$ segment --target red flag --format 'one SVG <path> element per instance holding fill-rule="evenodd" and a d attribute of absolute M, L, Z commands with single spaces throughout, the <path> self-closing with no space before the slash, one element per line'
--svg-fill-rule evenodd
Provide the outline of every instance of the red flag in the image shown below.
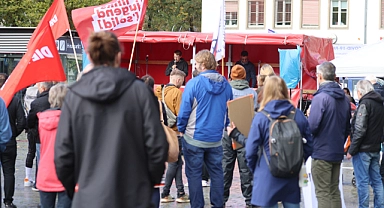
<path fill-rule="evenodd" d="M 139 29 L 141 29 L 142 23 L 143 25 L 148 0 L 113 0 L 110 2 L 102 5 L 83 8 L 77 9 L 72 11 L 72 18 L 77 31 L 84 46 L 84 48 L 87 48 L 87 43 L 89 35 L 94 31 L 96 32 L 106 30 L 108 30 L 116 34 L 117 37 L 131 30 L 136 30 L 137 24 L 139 24 Z"/>
<path fill-rule="evenodd" d="M 0 91 L 0 95 L 8 106 L 13 97 L 16 92 L 37 82 L 50 81 L 65 81 L 66 79 L 61 61 L 56 47 L 55 40 L 52 33 L 51 28 L 48 23 L 42 24 L 36 32 L 35 40 L 31 43 L 27 53 L 23 57 L 11 74 L 3 86 Z"/>
<path fill-rule="evenodd" d="M 37 31 L 40 31 L 40 27 L 46 23 L 48 22 L 51 27 L 54 39 L 55 40 L 62 36 L 66 31 L 70 29 L 68 18 L 65 7 L 64 0 L 54 0 L 54 1 L 51 6 L 45 14 L 37 27 L 32 35 L 32 36 L 28 44 L 28 49 L 32 43 L 35 39 L 36 37 Z"/>

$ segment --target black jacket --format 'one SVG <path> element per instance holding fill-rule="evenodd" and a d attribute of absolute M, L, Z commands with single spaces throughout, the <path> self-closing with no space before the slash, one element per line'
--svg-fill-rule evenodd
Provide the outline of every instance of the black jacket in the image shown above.
<path fill-rule="evenodd" d="M 360 152 L 379 152 L 381 149 L 381 144 L 383 136 L 384 124 L 384 111 L 383 100 L 381 96 L 376 91 L 371 91 L 364 95 L 360 100 L 359 105 L 355 114 L 352 120 L 352 132 L 351 143 L 350 147 L 348 151 L 352 156 Z"/>
<path fill-rule="evenodd" d="M 42 112 L 50 108 L 50 104 L 48 100 L 49 93 L 49 89 L 37 95 L 39 96 L 31 103 L 31 108 L 27 117 L 27 124 L 28 134 L 37 134 L 32 136 L 34 137 L 36 143 L 40 143 L 40 139 L 38 133 L 38 119 L 37 114 L 38 112 Z"/>
<path fill-rule="evenodd" d="M 188 63 L 182 58 L 180 58 L 180 61 L 176 63 L 177 68 L 178 69 L 182 71 L 186 74 L 187 77 L 188 75 Z M 167 67 L 165 73 L 166 76 L 169 76 L 172 70 L 172 67 L 175 63 L 174 59 L 173 61 L 170 62 Z"/>
<path fill-rule="evenodd" d="M 23 130 L 25 129 L 26 121 L 26 120 L 22 104 L 20 100 L 17 96 L 14 96 L 7 108 L 8 112 L 10 125 L 12 130 L 12 136 L 11 140 L 7 143 L 7 147 L 8 146 L 16 145 L 16 137 L 20 135 Z"/>
<path fill-rule="evenodd" d="M 145 208 L 150 207 L 153 186 L 161 181 L 168 155 L 168 143 L 160 120 L 159 107 L 157 99 L 152 91 L 141 81 L 137 80 L 133 74 L 123 68 L 95 67 L 70 87 L 65 98 L 57 132 L 55 147 L 55 164 L 58 178 L 62 183 L 70 197 L 74 195 L 72 203 L 72 208 L 85 207 L 99 208 L 110 207 L 126 207 Z M 79 190 L 74 194 L 76 184 Z"/>

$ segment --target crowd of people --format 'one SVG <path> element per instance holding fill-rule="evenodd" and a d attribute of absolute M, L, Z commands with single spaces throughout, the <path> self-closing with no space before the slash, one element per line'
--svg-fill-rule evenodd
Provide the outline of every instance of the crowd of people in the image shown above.
<path fill-rule="evenodd" d="M 369 207 L 369 184 L 374 189 L 374 208 L 384 207 L 383 192 L 384 166 L 380 164 L 380 151 L 384 136 L 384 91 L 376 77 L 369 77 L 357 83 L 358 104 L 353 98 L 348 88 L 342 88 L 336 81 L 336 68 L 331 62 L 323 62 L 317 69 L 316 75 L 319 87 L 312 100 L 310 109 L 305 114 L 291 101 L 285 81 L 274 73 L 272 66 L 266 64 L 261 67 L 258 75 L 245 50 L 241 54 L 241 60 L 232 67 L 228 80 L 216 71 L 217 63 L 212 53 L 207 50 L 198 51 L 194 59 L 196 67 L 193 71 L 193 78 L 187 82 L 182 92 L 181 88 L 188 73 L 188 65 L 179 50 L 174 51 L 174 58 L 165 69 L 170 83 L 155 86 L 155 81 L 149 74 L 139 79 L 135 75 L 120 67 L 121 51 L 118 39 L 113 33 L 102 31 L 90 35 L 87 51 L 91 64 L 71 86 L 61 83 L 41 82 L 27 89 L 25 98 L 26 106 L 16 95 L 7 108 L 0 98 L 0 141 L 1 163 L 4 175 L 4 207 L 17 207 L 13 203 L 15 183 L 16 137 L 26 130 L 28 141 L 24 185 L 39 191 L 41 207 L 81 207 L 160 207 L 160 203 L 190 203 L 191 208 L 201 208 L 205 206 L 203 187 L 210 186 L 209 203 L 212 207 L 224 207 L 229 200 L 236 160 L 238 165 L 242 193 L 247 208 L 257 207 L 276 208 L 280 202 L 286 208 L 299 208 L 301 199 L 298 173 L 291 169 L 288 174 L 282 173 L 283 159 L 275 151 L 276 147 L 290 148 L 299 153 L 299 169 L 308 157 L 312 158 L 312 176 L 319 208 L 341 208 L 341 198 L 339 188 L 340 165 L 345 157 L 352 160 L 357 186 L 359 207 Z M 252 95 L 255 114 L 247 138 L 228 117 L 227 101 Z M 169 146 L 162 123 L 170 128 L 177 134 L 179 154 L 176 162 L 167 162 Z M 280 144 L 278 127 L 280 121 L 289 122 L 294 127 L 282 133 L 297 133 L 300 140 L 290 141 L 291 147 Z M 175 198 L 171 194 L 171 187 L 174 180 L 177 191 Z M 7 74 L 0 74 L 0 85 L 5 84 Z M 32 166 L 36 157 L 36 177 L 33 179 Z M 345 152 L 345 140 L 350 137 L 350 147 Z M 239 149 L 232 148 L 234 140 L 242 145 Z M 183 169 L 188 182 L 183 184 Z M 355 113 L 351 115 L 351 106 L 355 106 Z"/>

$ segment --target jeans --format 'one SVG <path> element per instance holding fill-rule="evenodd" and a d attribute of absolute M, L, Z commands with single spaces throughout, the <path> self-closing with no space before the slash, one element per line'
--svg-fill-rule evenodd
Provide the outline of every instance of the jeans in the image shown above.
<path fill-rule="evenodd" d="M 209 177 L 210 179 L 208 171 L 206 167 L 205 163 L 203 163 L 202 174 L 202 180 L 209 181 Z"/>
<path fill-rule="evenodd" d="M 222 146 L 211 148 L 202 148 L 191 145 L 186 142 L 185 139 L 182 139 L 184 159 L 185 159 L 185 170 L 188 181 L 189 186 L 190 202 L 191 208 L 204 208 L 204 199 L 202 187 L 202 176 L 201 172 L 202 170 L 203 162 L 205 162 L 207 169 L 211 179 L 210 190 L 210 199 L 212 207 L 218 208 L 223 207 L 223 194 L 224 190 L 223 183 L 223 176 L 222 163 L 223 151 Z"/>
<path fill-rule="evenodd" d="M 153 188 L 152 193 L 151 201 L 154 206 L 156 207 L 154 208 L 159 208 L 160 206 L 160 188 Z"/>
<path fill-rule="evenodd" d="M 313 159 L 312 164 L 312 174 L 313 180 L 315 187 L 315 191 L 318 202 L 318 208 L 341 208 L 341 199 L 339 187 L 339 182 L 340 168 L 341 162 L 330 162 L 322 160 Z"/>
<path fill-rule="evenodd" d="M 300 208 L 300 204 L 289 203 L 287 202 L 282 202 L 284 208 Z M 262 207 L 265 208 L 278 208 L 278 204 L 275 204 L 277 205 L 266 207 Z"/>
<path fill-rule="evenodd" d="M 245 148 L 237 149 L 239 150 L 234 150 L 232 146 L 232 140 L 225 134 L 222 140 L 223 152 L 223 159 L 222 163 L 224 174 L 224 200 L 225 204 L 228 200 L 230 195 L 230 190 L 232 183 L 235 164 L 237 159 L 239 169 L 241 185 L 241 190 L 244 197 L 246 205 L 251 205 L 252 192 L 252 188 L 253 184 L 252 185 L 253 176 L 246 163 L 245 154 Z"/>
<path fill-rule="evenodd" d="M 70 208 L 71 206 L 71 200 L 65 192 L 44 192 L 40 190 L 40 198 L 41 208 L 55 208 L 56 195 L 58 196 L 57 206 L 56 207 L 59 208 Z"/>
<path fill-rule="evenodd" d="M 176 183 L 177 191 L 177 198 L 179 198 L 185 195 L 183 182 L 182 179 L 182 167 L 183 163 L 181 155 L 182 148 L 181 139 L 183 137 L 178 137 L 179 139 L 179 147 L 180 153 L 179 151 L 178 161 L 172 163 L 168 163 L 168 167 L 166 173 L 165 179 L 165 183 L 161 197 L 163 198 L 169 195 L 170 191 L 170 188 L 174 178 Z"/>
<path fill-rule="evenodd" d="M 381 179 L 380 172 L 379 174 L 380 166 L 379 168 L 380 152 L 360 152 L 352 157 L 352 161 L 356 180 L 359 202 L 359 208 L 369 208 L 369 183 L 373 189 L 374 195 L 374 208 L 382 208 L 384 194 L 383 193 L 383 185 Z"/>
<path fill-rule="evenodd" d="M 40 149 L 41 145 L 40 143 L 36 143 L 36 166 L 35 179 L 34 186 L 36 189 L 37 179 L 37 175 L 39 162 L 40 156 Z"/>
<path fill-rule="evenodd" d="M 4 202 L 11 203 L 13 202 L 13 199 L 15 187 L 15 164 L 16 160 L 17 150 L 16 144 L 9 146 L 7 146 L 5 152 L 1 153 L 1 164 L 3 169 L 4 181 L 4 196 L 5 194 Z"/>

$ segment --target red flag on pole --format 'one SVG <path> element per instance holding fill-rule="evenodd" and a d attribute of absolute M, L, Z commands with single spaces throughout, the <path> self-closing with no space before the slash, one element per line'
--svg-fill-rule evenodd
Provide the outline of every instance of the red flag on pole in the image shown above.
<path fill-rule="evenodd" d="M 49 81 L 65 81 L 66 79 L 61 61 L 56 47 L 55 40 L 48 22 L 41 24 L 39 28 L 35 30 L 35 40 L 31 43 L 27 53 L 24 55 L 3 86 L 0 91 L 0 95 L 8 106 L 14 95 L 14 94 L 20 90 L 38 82 Z"/>
<path fill-rule="evenodd" d="M 32 35 L 32 36 L 28 44 L 28 49 L 34 40 L 35 40 L 37 31 L 41 31 L 40 30 L 43 24 L 44 25 L 48 22 L 51 27 L 54 39 L 55 40 L 62 36 L 66 31 L 70 29 L 68 18 L 65 7 L 64 0 L 54 0 L 54 1 L 51 6 L 45 14 L 37 27 Z"/>
<path fill-rule="evenodd" d="M 77 9 L 72 11 L 72 18 L 77 31 L 84 46 L 86 48 L 89 35 L 94 31 L 96 32 L 106 30 L 110 31 L 116 34 L 117 37 L 131 30 L 135 30 L 138 23 L 140 29 L 144 21 L 145 14 L 148 0 L 113 0 L 110 2 L 102 5 L 83 8 Z"/>

